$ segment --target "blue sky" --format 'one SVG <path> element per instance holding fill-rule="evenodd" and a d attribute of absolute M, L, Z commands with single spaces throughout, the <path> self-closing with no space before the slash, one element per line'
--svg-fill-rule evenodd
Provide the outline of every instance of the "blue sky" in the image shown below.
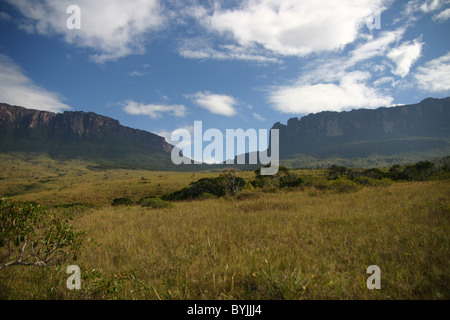
<path fill-rule="evenodd" d="M 415 103 L 429 97 L 443 98 L 450 95 L 450 1 L 438 0 L 385 1 L 381 0 L 245 0 L 241 1 L 159 0 L 5 0 L 0 2 L 0 101 L 29 108 L 53 111 L 90 111 L 117 119 L 124 125 L 168 136 L 175 129 L 192 127 L 195 120 L 203 120 L 203 128 L 234 129 L 240 128 L 269 129 L 276 122 L 286 123 L 288 119 L 322 111 L 340 111 Z M 70 16 L 66 11 L 71 4 L 81 8 L 81 29 L 67 29 L 67 20 Z M 368 27 L 376 21 L 380 21 L 380 28 Z"/>

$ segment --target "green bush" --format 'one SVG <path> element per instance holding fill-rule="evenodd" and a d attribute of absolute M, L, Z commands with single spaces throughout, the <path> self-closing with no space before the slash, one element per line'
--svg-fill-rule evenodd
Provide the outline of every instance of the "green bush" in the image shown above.
<path fill-rule="evenodd" d="M 129 206 L 133 204 L 133 201 L 129 198 L 115 198 L 112 203 L 111 205 L 114 206 L 124 205 L 125 206 Z"/>
<path fill-rule="evenodd" d="M 328 178 L 331 180 L 335 180 L 339 178 L 339 177 L 346 176 L 349 170 L 346 167 L 342 166 L 333 165 L 329 168 L 328 173 Z"/>
<path fill-rule="evenodd" d="M 267 175 L 265 176 L 261 175 L 261 168 L 255 170 L 256 177 L 251 183 L 254 188 L 258 188 L 263 189 L 263 191 L 275 192 L 275 189 L 279 189 L 290 188 L 298 187 L 304 184 L 303 179 L 299 177 L 296 173 L 290 172 L 289 168 L 280 165 L 278 172 L 274 175 Z"/>
<path fill-rule="evenodd" d="M 169 201 L 173 201 L 192 200 L 198 198 L 201 194 L 206 193 L 212 194 L 217 197 L 221 197 L 225 195 L 225 189 L 221 182 L 219 178 L 204 178 L 192 183 L 187 187 L 177 191 L 162 196 L 161 199 Z"/>
<path fill-rule="evenodd" d="M 197 197 L 197 199 L 202 200 L 216 199 L 217 197 L 215 195 L 208 193 L 203 193 Z"/>
<path fill-rule="evenodd" d="M 9 266 L 18 265 L 45 267 L 59 265 L 63 263 L 66 259 L 71 259 L 76 260 L 83 243 L 84 232 L 79 232 L 75 231 L 70 223 L 72 217 L 66 214 L 57 214 L 35 203 L 1 199 L 0 202 L 0 270 Z"/>
<path fill-rule="evenodd" d="M 168 208 L 173 207 L 173 204 L 171 202 L 163 200 L 160 198 L 148 198 L 141 200 L 140 203 L 142 207 L 158 209 L 163 208 Z"/>
<path fill-rule="evenodd" d="M 237 172 L 238 171 L 234 168 L 228 168 L 230 169 L 225 169 L 221 174 L 218 180 L 220 184 L 224 189 L 226 194 L 235 195 L 243 188 L 244 188 L 246 183 L 244 179 L 236 176 Z"/>
<path fill-rule="evenodd" d="M 387 178 L 378 179 L 367 177 L 357 177 L 359 178 L 355 178 L 353 181 L 361 185 L 368 186 L 386 186 L 391 185 L 393 181 L 391 179 Z"/>
<path fill-rule="evenodd" d="M 279 188 L 293 188 L 301 186 L 304 182 L 302 178 L 298 177 L 297 174 L 293 173 L 287 173 L 287 174 L 280 176 L 278 184 Z"/>
<path fill-rule="evenodd" d="M 341 177 L 337 179 L 330 182 L 330 188 L 340 193 L 344 193 L 355 192 L 359 190 L 360 189 L 360 185 L 353 181 L 345 178 Z"/>

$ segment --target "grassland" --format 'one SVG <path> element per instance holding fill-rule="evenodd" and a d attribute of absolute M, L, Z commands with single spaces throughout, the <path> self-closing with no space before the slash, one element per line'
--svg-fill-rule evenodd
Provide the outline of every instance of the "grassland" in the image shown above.
<path fill-rule="evenodd" d="M 200 178 L 218 176 L 216 172 L 183 173 L 119 170 L 89 170 L 89 163 L 78 161 L 56 162 L 44 156 L 1 155 L 0 195 L 38 202 L 58 210 L 73 205 L 74 228 L 88 232 L 85 246 L 78 261 L 68 261 L 62 267 L 38 269 L 18 266 L 4 269 L 0 274 L 0 299 L 446 299 L 450 298 L 449 258 L 450 236 L 450 181 L 398 182 L 376 187 L 363 187 L 356 191 L 343 193 L 316 187 L 325 183 L 324 170 L 297 170 L 306 183 L 300 188 L 275 192 L 250 191 L 238 197 L 179 202 L 167 209 L 148 209 L 138 205 L 111 207 L 112 199 L 125 196 L 137 201 L 143 197 L 162 194 L 179 189 Z M 66 288 L 66 266 L 76 263 L 82 270 L 82 290 L 74 292 Z M 366 268 L 377 264 L 381 269 L 381 290 L 369 290 L 366 286 Z M 254 172 L 240 172 L 243 179 L 253 179 Z"/>

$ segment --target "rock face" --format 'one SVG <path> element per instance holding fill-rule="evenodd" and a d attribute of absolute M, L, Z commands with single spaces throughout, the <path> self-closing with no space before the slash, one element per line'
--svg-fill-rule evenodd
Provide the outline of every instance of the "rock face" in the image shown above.
<path fill-rule="evenodd" d="M 0 104 L 0 152 L 14 151 L 45 152 L 72 157 L 105 158 L 112 159 L 136 153 L 141 154 L 162 154 L 170 158 L 170 153 L 173 146 L 166 142 L 164 138 L 152 133 L 123 126 L 116 120 L 90 112 L 66 112 L 57 114 L 50 112 L 27 109 L 22 107 Z"/>
<path fill-rule="evenodd" d="M 279 123 L 274 124 L 273 129 L 279 129 L 280 139 L 280 155 L 281 159 L 297 154 L 311 154 L 325 156 L 333 152 L 339 154 L 340 147 L 348 146 L 353 143 L 377 143 L 379 147 L 382 141 L 385 145 L 383 153 L 389 153 L 390 147 L 393 154 L 397 151 L 391 141 L 400 141 L 405 139 L 422 138 L 450 138 L 450 97 L 442 99 L 436 99 L 428 98 L 417 104 L 370 110 L 363 109 L 346 112 L 323 112 L 316 114 L 311 114 L 301 118 L 291 118 L 286 125 Z"/>

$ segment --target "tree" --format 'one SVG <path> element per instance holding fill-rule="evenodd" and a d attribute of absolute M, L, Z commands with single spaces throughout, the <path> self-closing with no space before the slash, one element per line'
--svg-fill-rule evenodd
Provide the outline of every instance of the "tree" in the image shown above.
<path fill-rule="evenodd" d="M 335 180 L 342 176 L 346 176 L 348 170 L 346 167 L 342 166 L 333 165 L 329 168 L 328 175 L 329 179 L 331 180 Z"/>
<path fill-rule="evenodd" d="M 245 180 L 241 178 L 236 176 L 237 170 L 234 168 L 229 168 L 224 170 L 221 174 L 219 178 L 221 184 L 225 190 L 225 192 L 234 196 L 235 195 L 245 186 Z"/>
<path fill-rule="evenodd" d="M 75 231 L 70 223 L 71 218 L 60 213 L 59 215 L 48 210 L 35 203 L 0 199 L 0 270 L 15 265 L 46 267 L 62 264 L 68 258 L 76 259 L 82 244 L 84 233 Z"/>

